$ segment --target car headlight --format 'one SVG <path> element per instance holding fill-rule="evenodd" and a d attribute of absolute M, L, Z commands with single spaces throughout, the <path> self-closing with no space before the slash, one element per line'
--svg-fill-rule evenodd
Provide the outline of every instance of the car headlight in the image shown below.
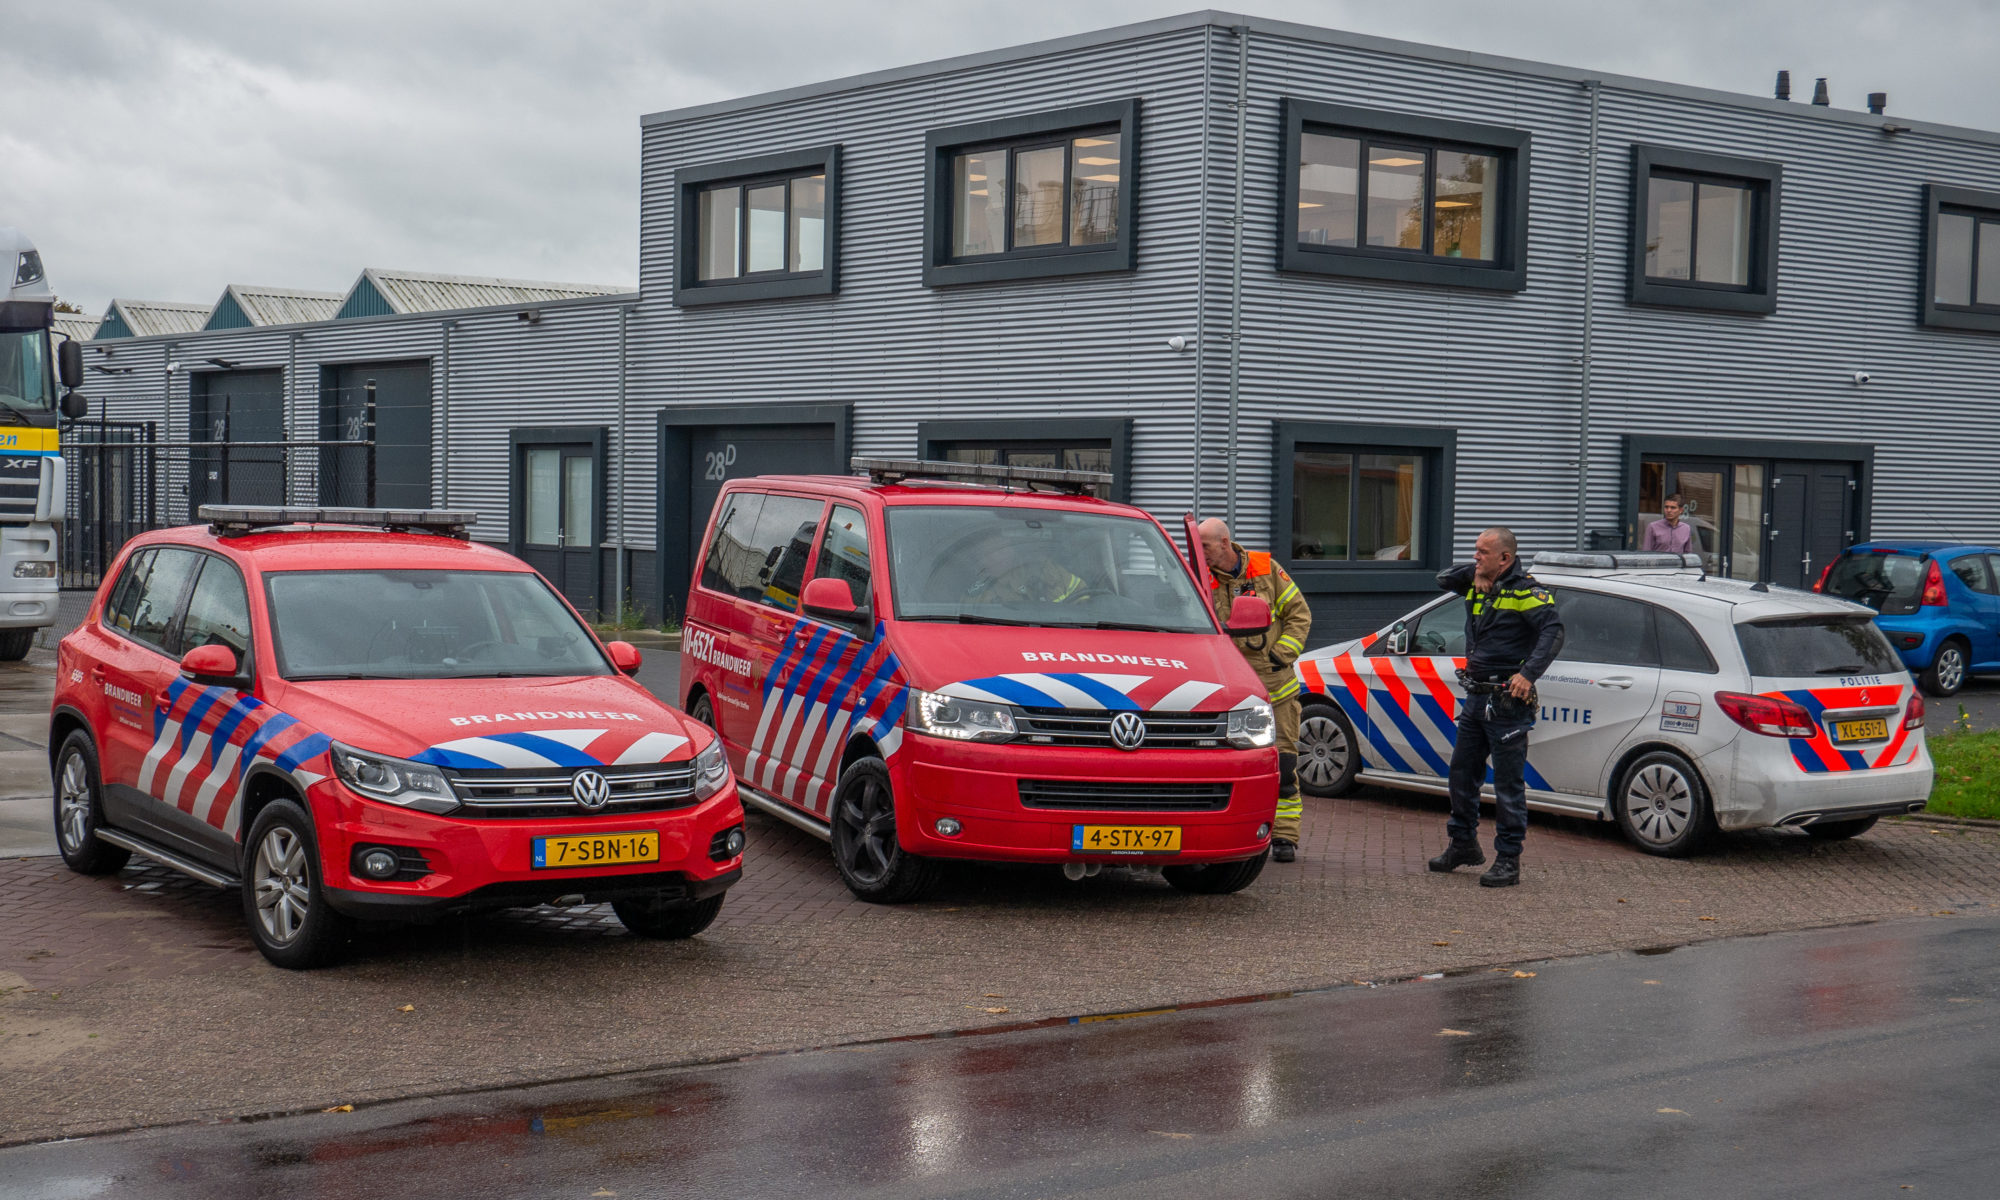
<path fill-rule="evenodd" d="M 693 765 L 695 799 L 705 800 L 721 792 L 730 781 L 730 771 L 722 744 L 718 737 L 694 758 Z"/>
<path fill-rule="evenodd" d="M 916 732 L 960 740 L 999 742 L 1011 740 L 1017 733 L 1012 706 L 1005 704 L 971 700 L 911 688 L 905 723 Z"/>
<path fill-rule="evenodd" d="M 55 563 L 51 561 L 20 561 L 15 564 L 13 573 L 15 578 L 53 578 L 55 574 Z"/>
<path fill-rule="evenodd" d="M 399 806 L 436 814 L 449 813 L 458 807 L 458 799 L 441 771 L 430 765 L 369 753 L 336 742 L 331 745 L 331 756 L 337 776 L 351 789 L 364 796 Z"/>
<path fill-rule="evenodd" d="M 1246 706 L 1233 709 L 1228 712 L 1227 734 L 1230 745 L 1241 748 L 1259 748 L 1273 746 L 1275 739 L 1275 724 L 1272 706 L 1267 702 L 1258 699 Z"/>

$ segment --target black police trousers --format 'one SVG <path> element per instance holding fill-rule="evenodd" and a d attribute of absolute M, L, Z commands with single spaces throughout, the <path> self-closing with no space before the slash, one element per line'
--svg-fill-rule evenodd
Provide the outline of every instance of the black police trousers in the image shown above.
<path fill-rule="evenodd" d="M 1481 788 L 1486 779 L 1489 756 L 1496 796 L 1495 851 L 1499 857 L 1519 857 L 1527 828 L 1525 773 L 1529 733 L 1535 722 L 1535 709 L 1529 704 L 1501 693 L 1468 696 L 1461 706 L 1449 776 L 1450 816 L 1446 827 L 1452 844 L 1468 846 L 1476 844 L 1481 809 Z"/>

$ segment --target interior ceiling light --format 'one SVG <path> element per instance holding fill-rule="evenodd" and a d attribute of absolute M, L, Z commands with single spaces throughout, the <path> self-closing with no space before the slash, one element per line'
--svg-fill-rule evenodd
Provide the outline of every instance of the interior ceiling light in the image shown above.
<path fill-rule="evenodd" d="M 1078 138 L 1074 140 L 1074 144 L 1081 147 L 1091 147 L 1111 145 L 1112 139 L 1096 138 Z"/>
<path fill-rule="evenodd" d="M 989 196 L 989 193 L 987 189 L 981 188 L 983 189 L 976 189 L 969 192 L 970 195 L 979 196 Z"/>
<path fill-rule="evenodd" d="M 1081 178 L 1090 181 L 1114 183 L 1119 182 L 1120 176 L 1116 174 L 1107 174 L 1103 175 L 1089 175 Z"/>
<path fill-rule="evenodd" d="M 1453 200 L 1438 200 L 1434 202 L 1434 207 L 1441 208 L 1449 208 L 1472 207 L 1471 203 L 1467 201 Z"/>
<path fill-rule="evenodd" d="M 1113 157 L 1090 156 L 1092 157 L 1081 157 L 1077 161 L 1082 164 L 1092 166 L 1118 165 L 1120 159 Z"/>
<path fill-rule="evenodd" d="M 985 174 L 968 174 L 967 179 L 974 182 L 986 182 L 988 178 Z"/>
<path fill-rule="evenodd" d="M 1316 202 L 1301 201 L 1297 206 L 1301 209 L 1315 209 L 1323 206 L 1323 204 Z"/>
<path fill-rule="evenodd" d="M 1375 166 L 1402 167 L 1421 165 L 1423 159 L 1398 156 L 1384 158 L 1370 157 L 1370 163 Z"/>

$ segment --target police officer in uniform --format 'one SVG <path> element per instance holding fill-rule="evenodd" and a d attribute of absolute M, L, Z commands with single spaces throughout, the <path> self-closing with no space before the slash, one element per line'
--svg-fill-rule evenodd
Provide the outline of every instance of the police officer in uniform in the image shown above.
<path fill-rule="evenodd" d="M 1272 612 L 1272 626 L 1267 630 L 1235 642 L 1266 688 L 1273 705 L 1280 770 L 1279 800 L 1272 830 L 1271 855 L 1274 862 L 1294 862 L 1301 833 L 1302 805 L 1296 778 L 1296 743 L 1301 717 L 1300 684 L 1291 666 L 1302 651 L 1311 626 L 1311 612 L 1296 585 L 1267 552 L 1250 552 L 1232 541 L 1228 525 L 1217 518 L 1202 522 L 1198 530 L 1210 576 L 1212 608 L 1226 626 L 1229 611 L 1238 595 L 1260 595 Z"/>
<path fill-rule="evenodd" d="M 1529 732 L 1539 712 L 1535 684 L 1556 657 L 1562 641 L 1562 624 L 1550 593 L 1523 570 L 1516 556 L 1516 538 L 1508 528 L 1495 526 L 1484 531 L 1475 542 L 1473 564 L 1450 567 L 1436 576 L 1442 589 L 1463 596 L 1466 606 L 1466 668 L 1458 673 L 1467 694 L 1456 726 L 1456 742 L 1449 772 L 1449 847 L 1427 864 L 1432 871 L 1447 872 L 1459 866 L 1479 866 L 1486 861 L 1477 841 L 1482 783 L 1490 755 L 1496 799 L 1495 862 L 1480 878 L 1481 887 L 1513 886 L 1519 882 L 1519 859 L 1527 825 L 1525 774 Z"/>

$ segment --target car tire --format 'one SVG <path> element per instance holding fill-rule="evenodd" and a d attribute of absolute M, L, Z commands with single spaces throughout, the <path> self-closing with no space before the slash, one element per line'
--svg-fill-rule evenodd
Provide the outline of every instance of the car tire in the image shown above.
<path fill-rule="evenodd" d="M 333 963 L 344 950 L 352 923 L 332 908 L 325 895 L 323 872 L 311 819 L 298 802 L 280 798 L 262 808 L 244 841 L 244 874 L 241 887 L 247 924 L 256 947 L 274 965 L 289 969 L 307 969 Z"/>
<path fill-rule="evenodd" d="M 678 940 L 690 938 L 704 931 L 715 919 L 722 907 L 724 895 L 720 894 L 692 903 L 659 904 L 646 900 L 615 900 L 612 905 L 615 913 L 628 930 L 635 935 L 653 939 Z"/>
<path fill-rule="evenodd" d="M 708 694 L 704 692 L 696 696 L 687 709 L 689 716 L 712 729 L 715 729 L 714 713 L 713 706 Z"/>
<path fill-rule="evenodd" d="M 1308 699 L 1303 703 L 1298 737 L 1296 772 L 1300 790 L 1315 797 L 1338 797 L 1350 792 L 1360 764 L 1358 745 L 1352 725 L 1345 713 L 1335 704 L 1317 699 Z"/>
<path fill-rule="evenodd" d="M 1935 697 L 1948 697 L 1957 693 L 1964 685 L 1968 672 L 1968 649 L 1964 640 L 1954 637 L 1945 640 L 1939 647 L 1931 664 L 1922 671 L 1918 681 L 1926 692 Z"/>
<path fill-rule="evenodd" d="M 84 875 L 102 875 L 116 872 L 129 862 L 131 851 L 100 840 L 95 834 L 103 825 L 99 768 L 92 739 L 82 728 L 70 732 L 58 753 L 53 779 L 54 819 L 59 851 L 68 868 Z"/>
<path fill-rule="evenodd" d="M 1269 856 L 1268 850 L 1251 859 L 1198 866 L 1169 866 L 1162 869 L 1162 875 L 1173 887 L 1185 893 L 1218 895 L 1235 893 L 1247 887 L 1261 875 Z"/>
<path fill-rule="evenodd" d="M 1878 815 L 1838 821 L 1821 821 L 1805 826 L 1805 830 L 1812 839 L 1823 841 L 1830 841 L 1850 839 L 1866 832 L 1877 824 Z"/>
<path fill-rule="evenodd" d="M 1620 779 L 1614 802 L 1616 819 L 1626 837 L 1645 852 L 1666 857 L 1685 857 L 1697 851 L 1716 830 L 1708 794 L 1698 772 L 1682 755 L 1669 751 L 1654 751 L 1643 755 L 1629 766 Z"/>
<path fill-rule="evenodd" d="M 0 661 L 19 661 L 25 658 L 34 645 L 37 630 L 32 628 L 24 629 L 0 630 Z"/>
<path fill-rule="evenodd" d="M 858 760 L 843 771 L 837 783 L 831 810 L 831 845 L 838 873 L 851 892 L 860 899 L 883 904 L 906 903 L 920 898 L 934 886 L 942 872 L 940 862 L 905 851 L 897 842 L 895 804 L 888 768 L 880 758 L 869 757 Z"/>

